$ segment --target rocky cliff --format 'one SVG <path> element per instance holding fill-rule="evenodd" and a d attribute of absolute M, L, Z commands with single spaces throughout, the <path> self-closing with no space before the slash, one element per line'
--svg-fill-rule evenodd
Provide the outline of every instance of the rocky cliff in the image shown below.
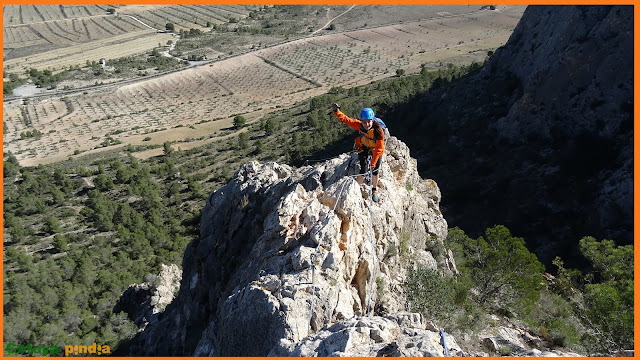
<path fill-rule="evenodd" d="M 244 165 L 228 183 L 210 196 L 201 218 L 201 238 L 188 246 L 184 256 L 182 279 L 177 297 L 155 321 L 151 321 L 130 346 L 130 354 L 137 355 L 265 356 L 273 352 L 281 353 L 307 336 L 342 320 L 369 315 L 395 314 L 404 311 L 405 302 L 401 285 L 407 269 L 420 264 L 452 276 L 456 264 L 441 244 L 447 233 L 447 224 L 439 210 L 440 190 L 434 181 L 421 179 L 418 175 L 415 160 L 410 158 L 407 146 L 393 137 L 388 142 L 380 177 L 381 203 L 370 202 L 369 185 L 358 185 L 353 178 L 357 168 L 357 156 L 344 155 L 321 164 L 295 169 L 275 163 L 259 164 L 255 162 Z"/>
<path fill-rule="evenodd" d="M 485 356 L 509 349 L 510 354 L 524 356 L 577 355 L 539 349 L 543 341 L 505 319 L 495 318 L 480 333 L 464 335 L 461 343 L 441 330 L 428 315 L 408 312 L 402 286 L 408 271 L 420 265 L 437 271 L 444 276 L 458 275 L 452 254 L 443 247 L 448 225 L 439 210 L 440 192 L 436 182 L 419 178 L 416 163 L 405 144 L 391 136 L 388 142 L 380 177 L 381 201 L 375 204 L 370 198 L 370 186 L 356 184 L 357 156 L 345 154 L 320 164 L 296 169 L 275 163 L 260 164 L 255 162 L 244 165 L 228 183 L 210 196 L 202 214 L 200 239 L 189 244 L 184 256 L 182 277 L 177 291 L 176 282 L 181 276 L 176 266 L 164 267 L 158 276 L 143 284 L 133 285 L 122 295 L 118 308 L 126 311 L 140 328 L 140 333 L 121 353 L 138 356 L 445 356 Z"/>
<path fill-rule="evenodd" d="M 633 233 L 633 6 L 528 6 L 507 44 L 496 50 L 480 71 L 472 75 L 433 89 L 430 93 L 395 109 L 387 118 L 411 118 L 413 122 L 394 132 L 408 143 L 419 162 L 421 172 L 438 181 L 447 196 L 442 209 L 451 226 L 458 226 L 475 236 L 493 224 L 504 224 L 516 234 L 526 238 L 530 246 L 547 265 L 557 254 L 566 258 L 577 252 L 577 240 L 586 235 L 615 240 L 619 243 L 632 243 Z"/>

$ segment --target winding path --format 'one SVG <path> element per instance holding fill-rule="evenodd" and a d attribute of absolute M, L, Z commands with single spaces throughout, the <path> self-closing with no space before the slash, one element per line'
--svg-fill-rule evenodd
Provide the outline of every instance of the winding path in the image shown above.
<path fill-rule="evenodd" d="M 135 17 L 131 15 L 125 14 L 118 14 L 121 16 L 125 16 L 129 17 L 146 27 L 150 29 L 152 29 L 157 31 L 161 31 L 163 30 L 157 29 L 147 24 Z"/>
<path fill-rule="evenodd" d="M 322 30 L 326 29 L 331 23 L 333 21 L 353 9 L 356 5 L 352 5 L 351 7 L 342 13 L 329 20 L 324 26 L 316 30 L 312 33 L 309 35 L 313 35 Z M 329 8 L 328 7 L 327 12 L 331 9 Z"/>

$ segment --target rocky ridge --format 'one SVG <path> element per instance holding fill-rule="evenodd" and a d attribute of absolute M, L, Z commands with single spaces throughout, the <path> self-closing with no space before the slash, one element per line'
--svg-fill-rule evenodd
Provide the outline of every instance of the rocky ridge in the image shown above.
<path fill-rule="evenodd" d="M 419 265 L 439 271 L 445 276 L 456 276 L 455 260 L 442 244 L 447 232 L 447 224 L 439 209 L 440 192 L 436 182 L 419 178 L 415 159 L 410 158 L 408 146 L 391 136 L 388 142 L 380 177 L 381 203 L 374 203 L 369 199 L 370 186 L 355 183 L 358 156 L 345 154 L 320 164 L 296 169 L 275 163 L 261 164 L 254 162 L 244 165 L 228 183 L 210 196 L 202 214 L 200 239 L 191 243 L 185 252 L 180 290 L 166 310 L 156 316 L 147 316 L 139 334 L 129 345 L 128 355 L 200 356 L 442 356 L 446 353 L 438 326 L 420 314 L 408 313 L 402 287 L 407 271 Z M 486 332 L 486 338 L 499 346 L 517 339 L 534 338 L 522 330 L 508 341 L 497 328 Z M 446 338 L 447 350 L 451 355 L 466 356 L 484 356 L 486 352 L 464 350 L 449 334 Z M 129 311 L 133 319 L 149 313 L 151 302 L 129 295 L 122 298 L 123 303 L 143 304 L 143 309 Z M 542 352 L 530 353 L 531 345 L 520 339 L 512 348 L 524 355 L 545 356 Z M 135 286 L 126 292 L 138 294 Z"/>
<path fill-rule="evenodd" d="M 133 284 L 128 287 L 121 297 L 113 312 L 125 311 L 137 326 L 144 329 L 149 322 L 155 322 L 159 314 L 163 312 L 167 305 L 171 303 L 179 287 L 182 276 L 182 272 L 177 265 L 173 264 L 169 265 L 162 264 L 160 273 L 156 276 L 150 276 L 147 281 L 141 284 Z"/>
<path fill-rule="evenodd" d="M 178 296 L 156 323 L 150 324 L 131 345 L 131 354 L 197 355 L 206 356 L 265 356 L 283 339 L 294 343 L 327 325 L 371 313 L 394 313 L 405 309 L 401 285 L 407 268 L 421 264 L 451 276 L 455 263 L 442 244 L 447 232 L 447 224 L 439 210 L 440 192 L 435 181 L 421 179 L 405 144 L 392 137 L 388 143 L 379 186 L 384 197 L 380 203 L 370 202 L 368 185 L 359 186 L 354 180 L 357 166 L 356 156 L 343 155 L 321 164 L 295 169 L 275 163 L 261 164 L 254 162 L 245 165 L 236 173 L 231 181 L 210 196 L 201 218 L 201 238 L 189 245 L 185 253 L 181 286 Z M 387 291 L 380 295 L 375 290 L 378 283 L 383 283 Z M 411 260 L 407 262 L 400 259 L 400 250 Z"/>

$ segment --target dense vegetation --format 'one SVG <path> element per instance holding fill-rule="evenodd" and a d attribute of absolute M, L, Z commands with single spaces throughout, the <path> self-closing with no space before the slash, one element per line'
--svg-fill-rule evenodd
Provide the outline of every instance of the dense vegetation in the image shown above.
<path fill-rule="evenodd" d="M 135 71 L 153 70 L 160 71 L 165 71 L 179 68 L 187 65 L 183 62 L 174 58 L 163 56 L 160 52 L 160 48 L 154 48 L 149 53 L 110 60 L 106 61 L 107 65 L 113 68 L 115 74 L 120 74 Z M 100 73 L 105 73 L 103 71 L 92 63 L 92 68 Z"/>
<path fill-rule="evenodd" d="M 459 228 L 450 229 L 445 245 L 453 251 L 461 276 L 447 278 L 435 271 L 423 268 L 411 271 L 405 284 L 411 310 L 424 313 L 428 318 L 437 318 L 449 332 L 469 335 L 490 321 L 489 313 L 504 315 L 524 322 L 534 334 L 541 337 L 549 347 L 563 347 L 591 355 L 612 353 L 619 350 L 632 349 L 634 342 L 633 319 L 633 246 L 616 246 L 614 242 L 609 240 L 598 241 L 591 237 L 586 237 L 580 240 L 580 251 L 589 260 L 592 270 L 588 272 L 565 268 L 561 258 L 555 259 L 557 277 L 547 274 L 543 277 L 544 268 L 535 255 L 526 248 L 524 239 L 513 236 L 505 226 L 495 226 L 486 230 L 485 235 L 475 239 L 468 236 Z M 511 349 L 501 349 L 502 355 L 508 355 Z"/>
<path fill-rule="evenodd" d="M 328 113 L 331 102 L 339 102 L 344 113 L 353 116 L 364 106 L 372 106 L 386 122 L 392 134 L 404 124 L 401 119 L 383 117 L 417 95 L 437 88 L 478 69 L 479 63 L 466 67 L 455 67 L 434 71 L 424 68 L 419 74 L 398 76 L 356 88 L 334 88 L 329 92 L 251 123 L 238 114 L 234 129 L 225 130 L 230 134 L 237 130 L 239 135 L 181 152 L 181 143 L 164 143 L 164 155 L 142 161 L 135 159 L 135 152 L 147 148 L 130 146 L 93 159 L 92 155 L 51 165 L 22 168 L 11 154 L 4 154 L 4 224 L 5 228 L 4 287 L 4 342 L 56 345 L 97 343 L 110 345 L 112 349 L 135 334 L 135 325 L 122 313 L 112 313 L 116 301 L 129 284 L 143 282 L 148 275 L 157 273 L 161 264 L 180 263 L 186 244 L 199 235 L 199 214 L 206 196 L 228 181 L 238 166 L 251 160 L 285 162 L 296 165 L 350 151 L 355 133 Z M 627 345 L 628 327 L 616 333 L 606 326 L 611 317 L 618 317 L 628 324 L 629 294 L 633 295 L 632 278 L 621 277 L 622 268 L 611 268 L 610 251 L 626 261 L 627 248 L 599 247 L 592 241 L 584 240 L 594 265 L 593 283 L 586 283 L 573 272 L 560 267 L 558 279 L 566 295 L 538 288 L 541 265 L 525 248 L 522 240 L 515 238 L 503 227 L 487 231 L 487 238 L 471 239 L 456 229 L 451 231 L 451 246 L 460 258 L 463 275 L 454 282 L 441 280 L 438 274 L 424 273 L 434 281 L 429 284 L 455 284 L 430 287 L 452 302 L 439 302 L 448 312 L 460 308 L 473 316 L 465 316 L 468 325 L 477 324 L 485 308 L 498 309 L 506 314 L 534 314 L 540 303 L 546 301 L 556 305 L 562 316 L 575 317 L 572 306 L 584 303 L 582 314 L 601 330 L 611 332 L 611 344 Z M 575 335 L 562 331 L 552 318 L 539 319 L 531 323 L 559 344 L 572 345 L 584 334 L 594 334 L 577 326 Z M 496 268 L 516 269 L 530 275 L 502 279 L 506 284 L 497 292 L 481 282 Z M 598 310 L 610 295 L 618 299 L 614 309 Z M 486 295 L 466 300 L 474 286 Z M 475 251 L 475 255 L 492 261 L 474 263 L 467 257 Z M 499 257 L 506 250 L 516 256 L 512 262 Z M 505 294 L 514 302 L 506 302 L 494 294 Z M 584 294 L 574 301 L 566 293 Z M 527 267 L 518 268 L 523 257 Z M 494 248 L 496 240 L 503 245 Z"/>
<path fill-rule="evenodd" d="M 147 274 L 157 272 L 160 263 L 180 263 L 182 250 L 197 232 L 198 212 L 175 204 L 188 205 L 191 199 L 201 199 L 203 195 L 197 187 L 189 186 L 189 179 L 167 183 L 161 179 L 173 176 L 170 162 L 154 165 L 141 163 L 132 157 L 124 162 L 117 160 L 99 162 L 89 168 L 21 168 L 11 155 L 4 164 L 5 187 L 4 202 L 5 230 L 11 240 L 5 251 L 4 304 L 5 318 L 4 339 L 19 344 L 90 344 L 97 341 L 115 348 L 120 341 L 134 335 L 137 330 L 124 313 L 114 314 L 112 310 L 116 301 L 129 284 L 143 280 Z"/>

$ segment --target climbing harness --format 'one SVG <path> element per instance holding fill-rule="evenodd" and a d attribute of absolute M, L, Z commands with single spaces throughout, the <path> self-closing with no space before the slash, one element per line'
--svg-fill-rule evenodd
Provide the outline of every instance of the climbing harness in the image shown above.
<path fill-rule="evenodd" d="M 448 357 L 449 357 L 448 346 L 447 348 L 445 334 L 443 329 L 440 329 L 440 335 L 442 339 L 442 341 L 443 347 L 445 351 L 445 356 Z"/>

